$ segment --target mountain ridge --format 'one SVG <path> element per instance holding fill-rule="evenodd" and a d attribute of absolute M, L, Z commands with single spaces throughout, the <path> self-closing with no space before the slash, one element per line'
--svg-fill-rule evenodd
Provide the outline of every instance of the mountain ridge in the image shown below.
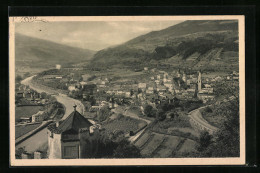
<path fill-rule="evenodd" d="M 200 55 L 194 59 L 199 60 L 205 53 L 213 51 L 215 49 L 221 49 L 221 51 L 215 59 L 213 58 L 212 63 L 214 60 L 214 65 L 223 66 L 223 62 L 218 62 L 219 59 L 225 59 L 222 61 L 229 62 L 225 54 L 229 52 L 234 52 L 231 61 L 233 61 L 239 56 L 235 53 L 238 53 L 238 22 L 235 20 L 206 20 L 208 21 L 200 20 L 194 21 L 185 21 L 162 30 L 158 31 L 153 31 L 135 38 L 115 47 L 101 50 L 96 53 L 91 61 L 91 66 L 96 65 L 119 66 L 123 66 L 126 67 L 148 65 L 152 62 L 152 64 L 166 63 L 164 61 L 176 56 L 181 56 L 181 62 L 170 63 L 173 66 L 181 66 L 187 64 L 185 68 L 189 68 L 193 67 L 194 63 L 187 63 L 186 60 L 196 52 Z M 200 66 L 207 66 L 206 62 L 204 64 L 200 64 Z M 235 62 L 233 65 L 236 66 Z M 208 64 L 211 60 L 207 62 Z"/>
<path fill-rule="evenodd" d="M 95 52 L 91 50 L 74 47 L 46 40 L 32 37 L 28 36 L 18 33 L 16 33 L 15 36 L 15 56 L 16 64 L 21 66 L 23 62 L 33 62 L 35 66 L 36 65 L 53 65 L 58 64 L 67 65 L 73 63 L 77 63 L 90 60 L 93 56 Z"/>

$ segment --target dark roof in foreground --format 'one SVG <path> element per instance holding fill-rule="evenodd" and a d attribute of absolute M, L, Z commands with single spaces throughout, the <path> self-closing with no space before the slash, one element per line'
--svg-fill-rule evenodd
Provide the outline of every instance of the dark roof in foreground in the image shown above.
<path fill-rule="evenodd" d="M 48 125 L 48 129 L 55 133 L 61 133 L 70 130 L 79 131 L 79 129 L 84 128 L 89 128 L 93 124 L 90 122 L 85 118 L 77 111 L 73 111 L 64 121 L 60 122 L 60 124 L 57 128 L 56 125 L 55 123 L 54 123 L 49 126 Z"/>

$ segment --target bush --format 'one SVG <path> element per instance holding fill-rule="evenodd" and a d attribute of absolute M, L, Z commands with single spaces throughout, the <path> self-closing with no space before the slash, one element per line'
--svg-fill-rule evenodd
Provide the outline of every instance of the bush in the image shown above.
<path fill-rule="evenodd" d="M 201 152 L 202 151 L 206 150 L 206 149 L 212 142 L 212 136 L 206 131 L 205 131 L 201 133 L 199 139 L 199 145 L 197 149 L 197 150 Z"/>
<path fill-rule="evenodd" d="M 20 83 L 22 79 L 23 78 L 19 75 L 18 74 L 15 78 L 16 83 Z"/>
<path fill-rule="evenodd" d="M 161 121 L 165 120 L 166 116 L 165 112 L 163 110 L 159 110 L 156 115 L 156 118 L 160 121 Z"/>
<path fill-rule="evenodd" d="M 139 158 L 141 157 L 140 150 L 135 146 L 125 139 L 119 142 L 118 143 L 116 148 L 113 153 L 113 158 Z"/>
<path fill-rule="evenodd" d="M 149 117 L 155 117 L 156 115 L 154 108 L 150 105 L 146 105 L 148 106 L 145 106 L 144 110 L 144 114 Z"/>
<path fill-rule="evenodd" d="M 107 119 L 110 115 L 110 111 L 107 107 L 103 107 L 105 108 L 101 108 L 98 112 L 98 114 L 97 118 L 99 122 L 101 122 Z"/>
<path fill-rule="evenodd" d="M 210 107 L 206 107 L 205 110 L 206 113 L 212 113 L 213 112 L 211 108 Z"/>

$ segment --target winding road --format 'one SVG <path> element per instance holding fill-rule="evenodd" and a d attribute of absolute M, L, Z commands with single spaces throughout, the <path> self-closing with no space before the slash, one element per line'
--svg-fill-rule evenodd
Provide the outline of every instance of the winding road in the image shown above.
<path fill-rule="evenodd" d="M 65 109 L 65 113 L 63 117 L 62 116 L 62 120 L 66 119 L 74 110 L 73 105 L 77 104 L 77 111 L 82 114 L 84 114 L 84 105 L 78 100 L 68 97 L 67 95 L 61 94 L 57 91 L 53 89 L 43 86 L 44 85 L 35 84 L 32 80 L 34 76 L 32 76 L 22 80 L 20 84 L 27 85 L 32 89 L 40 93 L 43 92 L 48 93 L 46 94 L 53 95 L 57 100 L 57 101 L 63 105 Z M 46 127 L 41 130 L 37 132 L 22 142 L 17 145 L 16 144 L 16 149 L 21 148 L 19 147 L 24 147 L 27 152 L 33 152 L 39 149 L 39 148 L 43 148 L 47 146 L 48 142 L 47 131 L 47 127 Z"/>
<path fill-rule="evenodd" d="M 218 130 L 218 128 L 211 125 L 204 119 L 200 111 L 201 109 L 205 108 L 210 105 L 206 105 L 208 106 L 204 106 L 194 110 L 190 112 L 189 111 L 190 123 L 191 123 L 199 130 L 203 131 L 204 130 L 205 130 L 212 134 Z"/>

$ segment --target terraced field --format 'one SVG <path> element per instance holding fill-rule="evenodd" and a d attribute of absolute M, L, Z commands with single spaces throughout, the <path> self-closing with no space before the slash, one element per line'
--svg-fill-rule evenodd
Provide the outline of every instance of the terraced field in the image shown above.
<path fill-rule="evenodd" d="M 141 154 L 145 157 L 162 158 L 166 158 L 173 157 L 174 154 L 180 155 L 184 153 L 195 151 L 196 141 L 177 136 L 173 136 L 169 135 L 156 133 L 155 132 L 151 132 L 150 133 L 149 131 L 145 133 L 133 144 L 141 150 Z"/>
<path fill-rule="evenodd" d="M 164 157 L 170 157 L 172 153 L 173 150 L 177 147 L 181 140 L 181 139 L 182 138 L 173 136 L 171 137 L 167 137 L 167 138 L 162 144 L 159 148 L 157 153 L 153 156 L 155 157 L 159 157 L 157 158 Z"/>
<path fill-rule="evenodd" d="M 136 131 L 140 128 L 141 128 L 147 124 L 145 121 L 143 121 L 135 119 L 128 117 L 121 117 L 123 118 L 116 119 L 106 123 L 102 124 L 103 128 L 107 129 L 106 130 L 106 133 L 110 133 L 116 131 L 123 131 L 125 133 L 129 133 L 131 131 L 135 132 Z"/>
<path fill-rule="evenodd" d="M 152 140 L 149 141 L 141 151 L 141 154 L 144 156 L 148 156 L 152 155 L 155 150 L 163 143 L 164 139 L 164 135 L 160 135 L 161 134 L 157 135 L 154 135 L 154 138 L 153 136 Z"/>
<path fill-rule="evenodd" d="M 196 145 L 196 142 L 192 140 L 188 139 L 186 139 L 183 144 L 181 148 L 180 148 L 178 152 L 182 153 L 183 152 L 189 152 L 191 149 L 192 148 Z"/>

